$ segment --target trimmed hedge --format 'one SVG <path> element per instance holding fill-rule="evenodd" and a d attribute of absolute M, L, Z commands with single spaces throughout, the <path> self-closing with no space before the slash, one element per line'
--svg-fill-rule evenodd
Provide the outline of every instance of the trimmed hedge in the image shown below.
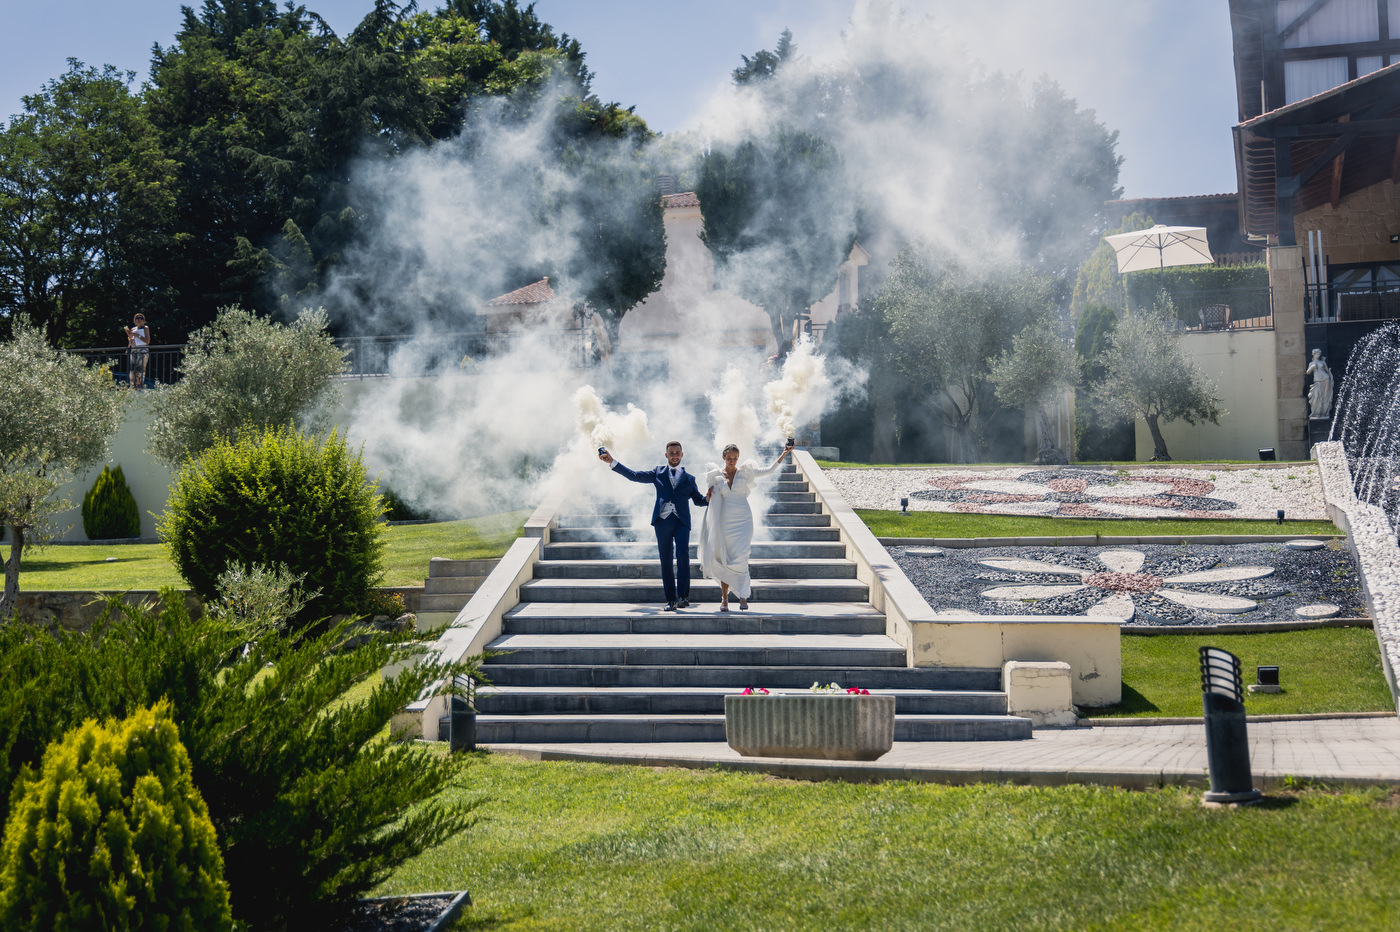
<path fill-rule="evenodd" d="M 125 479 L 122 468 L 119 464 L 115 470 L 105 466 L 84 498 L 81 511 L 85 535 L 91 540 L 100 540 L 138 537 L 140 533 L 140 517 L 136 501 Z"/>
<path fill-rule="evenodd" d="M 207 806 L 193 783 L 191 762 L 171 718 L 171 704 L 163 700 L 153 708 L 140 709 L 123 721 L 101 723 L 89 719 L 45 750 L 40 773 L 22 772 L 15 803 L 6 824 L 0 878 L 0 926 L 8 930 L 42 932 L 58 929 L 169 929 L 228 930 L 232 924 L 229 891 L 223 877 L 223 863 Z"/>
<path fill-rule="evenodd" d="M 158 530 L 183 578 L 206 602 L 217 597 L 218 579 L 231 568 L 285 564 L 291 573 L 303 577 L 304 592 L 319 591 L 293 620 L 293 628 L 328 615 L 361 611 L 370 590 L 382 576 L 383 537 L 379 521 L 384 508 L 372 481 L 366 477 L 361 459 L 334 431 L 323 441 L 286 427 L 259 434 L 246 434 L 235 442 L 222 441 L 189 462 L 180 470 Z"/>

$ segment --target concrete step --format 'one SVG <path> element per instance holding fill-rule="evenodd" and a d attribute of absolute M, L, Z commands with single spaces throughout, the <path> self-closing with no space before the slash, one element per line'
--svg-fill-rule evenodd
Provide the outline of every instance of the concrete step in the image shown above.
<path fill-rule="evenodd" d="M 429 565 L 428 578 L 445 577 L 484 577 L 490 574 L 499 563 L 499 559 L 469 560 L 458 560 L 443 558 L 431 558 Z"/>
<path fill-rule="evenodd" d="M 773 528 L 812 527 L 829 527 L 831 523 L 831 516 L 827 514 L 767 514 L 762 523 Z"/>
<path fill-rule="evenodd" d="M 803 515 L 822 514 L 821 506 L 814 501 L 787 502 L 783 501 L 773 501 L 768 506 L 764 514 L 768 517 L 786 515 Z"/>
<path fill-rule="evenodd" d="M 520 587 L 521 602 L 640 602 L 665 603 L 665 592 L 660 580 L 592 579 L 530 579 Z M 773 601 L 786 602 L 868 602 L 869 596 L 867 585 L 854 580 L 754 580 L 752 604 Z M 690 587 L 690 601 L 715 604 L 719 601 L 720 593 L 718 581 L 693 578 Z"/>
<path fill-rule="evenodd" d="M 550 529 L 550 543 L 645 543 L 655 548 L 655 534 L 649 526 L 603 528 L 581 527 Z M 801 518 L 815 519 L 819 522 L 806 525 L 761 526 L 757 529 L 755 545 L 766 539 L 781 542 L 833 542 L 841 540 L 839 529 L 830 526 L 830 517 L 824 516 L 797 516 Z M 793 516 L 782 516 L 785 522 L 793 520 Z"/>
<path fill-rule="evenodd" d="M 773 502 L 786 503 L 815 503 L 815 493 L 808 491 L 797 491 L 775 490 L 767 493 L 769 500 Z"/>
<path fill-rule="evenodd" d="M 614 714 L 668 715 L 723 714 L 725 697 L 742 691 L 733 687 L 667 687 L 648 689 L 634 689 L 615 687 L 568 689 L 541 687 L 492 687 L 479 688 L 475 704 L 480 715 L 569 715 Z M 942 715 L 1006 715 L 1006 695 L 1000 692 L 911 690 L 871 690 L 873 694 L 895 696 L 897 714 Z"/>
<path fill-rule="evenodd" d="M 709 742 L 725 740 L 723 715 L 478 715 L 477 720 L 477 741 L 483 744 L 546 743 L 585 743 Z M 1029 719 L 1010 716 L 911 715 L 896 717 L 895 741 L 940 741 L 1023 740 L 1033 736 Z"/>
<path fill-rule="evenodd" d="M 896 666 L 906 663 L 906 650 L 884 635 L 719 635 L 703 634 L 556 635 L 506 634 L 487 645 L 487 650 L 501 653 L 490 660 L 491 667 L 525 664 L 601 665 L 836 666 Z"/>
<path fill-rule="evenodd" d="M 596 666 L 584 664 L 499 664 L 494 657 L 483 668 L 494 686 L 663 688 L 724 687 L 740 691 L 747 686 L 799 690 L 809 688 L 813 682 L 830 683 L 872 689 L 925 689 L 943 691 L 1000 691 L 1001 671 L 996 668 L 917 668 L 902 666 L 827 665 L 823 666 L 670 666 L 638 664 L 621 666 Z"/>
<path fill-rule="evenodd" d="M 657 560 L 657 548 L 654 540 L 648 541 L 565 544 L 552 542 L 543 548 L 542 560 Z M 844 559 L 846 554 L 845 544 L 820 542 L 767 542 L 755 541 L 751 547 L 751 559 Z M 698 544 L 692 542 L 689 549 L 692 559 L 698 554 Z"/>
<path fill-rule="evenodd" d="M 483 576 L 430 576 L 425 580 L 424 595 L 473 594 L 487 577 Z"/>
<path fill-rule="evenodd" d="M 520 604 L 507 612 L 503 620 L 505 634 L 566 634 L 884 634 L 886 630 L 885 616 L 868 604 L 830 603 L 752 603 L 749 611 L 739 611 L 735 605 L 727 612 L 719 612 L 717 602 L 673 612 L 664 612 L 660 606 L 631 603 L 597 603 L 578 605 L 564 603 L 531 602 Z"/>
<path fill-rule="evenodd" d="M 768 492 L 805 492 L 810 491 L 810 485 L 804 480 L 796 479 L 794 480 L 783 480 L 761 486 L 762 490 Z"/>
<path fill-rule="evenodd" d="M 590 560 L 543 560 L 536 564 L 534 578 L 565 579 L 660 579 L 662 567 L 658 557 L 654 555 L 651 559 L 633 560 L 594 559 Z M 752 559 L 749 564 L 751 579 L 856 579 L 856 565 L 853 561 L 841 560 L 789 559 L 784 560 L 764 559 Z M 701 578 L 701 563 L 692 560 L 691 579 Z"/>
<path fill-rule="evenodd" d="M 461 593 L 429 594 L 425 593 L 420 599 L 419 612 L 431 614 L 444 613 L 457 613 L 471 599 L 471 593 Z"/>

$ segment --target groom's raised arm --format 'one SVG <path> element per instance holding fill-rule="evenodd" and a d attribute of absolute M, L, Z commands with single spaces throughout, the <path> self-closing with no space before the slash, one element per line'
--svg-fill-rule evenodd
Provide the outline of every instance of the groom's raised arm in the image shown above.
<path fill-rule="evenodd" d="M 652 476 L 648 473 L 638 473 L 631 470 L 626 467 L 618 461 L 614 460 L 611 468 L 615 472 L 627 479 L 634 482 L 649 484 L 653 482 Z"/>

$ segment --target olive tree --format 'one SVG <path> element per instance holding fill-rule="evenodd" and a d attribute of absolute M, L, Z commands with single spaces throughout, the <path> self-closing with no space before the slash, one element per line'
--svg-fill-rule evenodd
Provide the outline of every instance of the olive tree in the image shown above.
<path fill-rule="evenodd" d="M 891 271 L 872 305 L 888 322 L 893 366 L 911 380 L 931 384 L 936 392 L 932 408 L 953 435 L 957 462 L 979 462 L 982 453 L 984 424 L 1001 406 L 991 379 L 991 365 L 1026 327 L 1052 313 L 1052 280 L 1014 267 L 973 270 L 954 262 L 934 263 L 919 244 L 909 244 L 891 262 Z"/>
<path fill-rule="evenodd" d="M 148 452 L 174 468 L 222 440 L 234 442 L 242 431 L 288 426 L 315 427 L 316 414 L 339 397 L 338 377 L 346 370 L 345 354 L 327 333 L 327 318 L 323 309 L 307 310 L 288 326 L 234 306 L 221 309 L 213 323 L 190 333 L 179 382 L 157 388 L 153 416 L 148 429 Z"/>
<path fill-rule="evenodd" d="M 1050 316 L 1035 322 L 1013 337 L 1012 345 L 993 361 L 989 375 L 998 401 L 1005 406 L 1034 409 L 1036 421 L 1038 447 L 1035 465 L 1065 465 L 1069 460 L 1058 444 L 1050 414 L 1051 407 L 1078 378 L 1078 363 L 1076 351 Z"/>
<path fill-rule="evenodd" d="M 1101 358 L 1105 375 L 1091 387 L 1092 395 L 1102 411 L 1120 419 L 1144 419 L 1155 443 L 1152 461 L 1166 461 L 1171 459 L 1159 427 L 1160 422 L 1183 420 L 1193 425 L 1200 421 L 1216 423 L 1225 412 L 1215 385 L 1182 348 L 1179 335 L 1175 331 L 1176 311 L 1169 298 L 1163 295 L 1153 308 L 1127 314 L 1117 325 Z"/>
<path fill-rule="evenodd" d="M 57 532 L 53 516 L 71 507 L 71 503 L 55 496 L 65 481 L 95 464 L 105 455 L 110 438 L 120 425 L 127 394 L 116 387 L 107 368 L 89 366 L 82 358 L 53 349 L 26 316 L 14 319 L 11 339 L 0 344 L 0 369 L 7 389 L 0 393 L 0 523 L 9 531 L 11 547 L 5 565 L 4 589 L 0 599 L 0 620 L 14 612 L 24 547 L 43 544 Z"/>

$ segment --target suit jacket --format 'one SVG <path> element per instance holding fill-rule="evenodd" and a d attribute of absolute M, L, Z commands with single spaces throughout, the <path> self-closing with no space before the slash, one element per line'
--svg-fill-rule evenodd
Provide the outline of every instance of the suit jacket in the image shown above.
<path fill-rule="evenodd" d="M 708 504 L 704 496 L 699 492 L 697 483 L 693 476 L 683 470 L 677 485 L 673 488 L 670 481 L 670 465 L 664 465 L 648 471 L 632 471 L 620 463 L 614 460 L 613 470 L 631 481 L 653 485 L 657 496 L 651 522 L 654 526 L 660 519 L 660 511 L 667 501 L 674 505 L 677 519 L 688 528 L 692 525 L 689 506 L 692 501 L 699 507 L 704 507 Z"/>

